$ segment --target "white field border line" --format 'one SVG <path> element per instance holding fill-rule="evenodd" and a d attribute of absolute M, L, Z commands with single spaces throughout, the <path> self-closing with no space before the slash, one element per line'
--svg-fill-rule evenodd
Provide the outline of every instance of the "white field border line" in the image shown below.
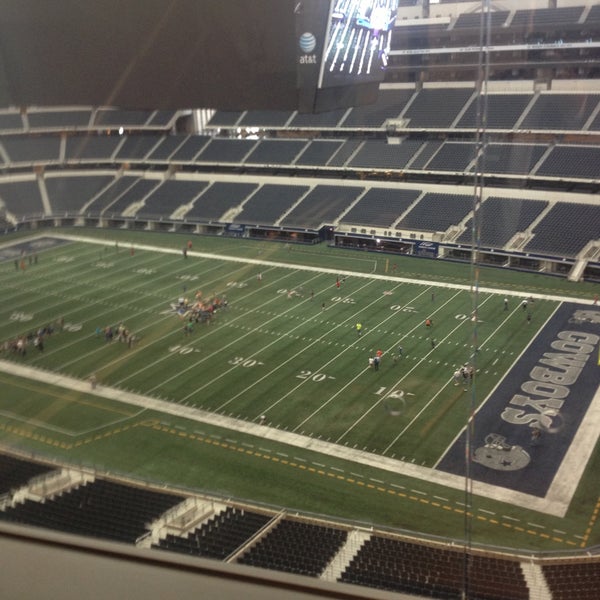
<path fill-rule="evenodd" d="M 22 305 L 20 299 L 15 300 L 14 296 L 24 294 L 23 289 L 29 284 L 35 283 L 38 296 L 31 297 L 31 302 L 36 304 L 39 303 L 39 297 L 40 293 L 47 293 L 45 288 L 50 288 L 49 293 L 52 293 L 55 283 L 41 264 L 36 270 L 35 275 L 35 280 L 33 281 L 28 277 L 24 278 L 22 273 L 13 273 L 5 278 L 4 281 L 6 288 L 12 289 L 14 293 L 12 297 L 7 295 L 4 296 L 4 302 L 9 306 L 14 306 L 15 303 L 19 302 L 19 307 L 28 305 Z M 53 261 L 54 272 L 60 277 L 72 277 L 71 270 L 78 264 L 74 261 L 70 262 L 65 262 L 60 265 Z M 45 282 L 41 284 L 40 279 Z"/>
<path fill-rule="evenodd" d="M 368 278 L 389 281 L 396 281 L 440 288 L 458 289 L 472 291 L 473 285 L 449 283 L 376 274 L 372 273 L 368 274 L 353 271 L 276 262 L 256 259 L 235 257 L 224 255 L 190 251 L 188 256 L 216 259 L 224 261 L 244 263 L 282 268 L 333 274 L 333 275 L 350 276 L 357 278 Z M 584 304 L 593 304 L 593 300 L 546 294 L 531 294 L 520 291 L 482 287 L 478 287 L 479 292 L 523 298 L 528 297 L 547 300 L 572 302 Z M 111 246 L 115 241 L 100 240 L 83 236 L 77 236 L 53 233 L 51 237 Z M 148 245 L 134 244 L 135 248 L 142 250 L 175 254 L 180 254 L 180 250 Z"/>
<path fill-rule="evenodd" d="M 355 312 L 329 330 L 324 333 L 302 349 L 254 382 L 222 404 L 215 410 L 221 410 L 230 403 L 245 393 L 284 366 L 306 352 L 313 346 L 328 336 L 334 331 L 344 326 L 350 321 L 354 321 L 358 312 Z M 304 384 L 308 380 L 303 380 L 266 408 L 262 410 L 262 414 L 266 414 L 286 398 Z M 319 370 L 323 369 L 332 362 L 336 361 L 341 355 L 355 347 L 354 343 L 350 344 L 329 361 L 320 367 Z M 252 355 L 253 357 L 281 340 L 277 338 Z M 365 306 L 362 306 L 359 312 L 366 310 L 372 305 L 380 301 L 382 297 L 378 297 Z M 304 326 L 306 322 L 318 318 L 319 313 L 295 327 L 292 331 L 300 327 Z M 368 281 L 356 291 L 359 291 L 372 283 Z M 292 431 L 296 431 L 300 425 L 298 425 Z M 402 284 L 398 283 L 395 289 Z M 391 316 L 397 316 L 393 312 Z"/>
<path fill-rule="evenodd" d="M 125 315 L 121 314 L 118 320 L 127 321 L 134 319 L 142 313 L 146 313 L 151 314 L 160 308 L 166 309 L 169 302 L 166 298 L 157 303 L 152 305 L 144 309 L 139 309 Z M 175 313 L 170 313 L 161 318 L 158 318 L 144 326 L 135 330 L 134 333 L 138 334 L 155 325 L 160 322 L 172 319 Z M 103 344 L 94 350 L 78 357 L 58 367 L 63 368 L 79 361 L 80 360 L 88 357 L 94 353 L 102 351 L 107 345 Z M 114 308 L 95 315 L 97 321 L 103 315 L 107 313 L 114 313 L 115 309 Z M 78 343 L 82 340 L 80 339 L 73 341 L 70 346 Z M 63 351 L 67 346 L 62 346 L 56 351 Z M 166 291 L 170 284 L 160 289 Z M 209 272 L 218 267 L 212 267 L 207 271 Z M 170 332 L 166 337 L 175 332 Z M 147 284 L 139 284 L 142 286 Z M 213 282 L 211 280 L 209 284 Z"/>
<path fill-rule="evenodd" d="M 461 491 L 464 490 L 464 478 L 410 463 L 386 457 L 293 433 L 201 410 L 185 405 L 178 404 L 120 390 L 100 386 L 91 391 L 89 383 L 70 377 L 36 369 L 20 364 L 0 360 L 0 371 L 105 398 L 190 420 L 200 422 L 308 450 L 397 474 L 427 481 Z M 518 493 L 502 488 L 474 482 L 474 492 L 478 495 L 557 516 L 563 516 L 569 506 L 558 502 Z"/>
<path fill-rule="evenodd" d="M 104 423 L 96 427 L 87 430 L 79 431 L 69 430 L 50 425 L 46 422 L 39 421 L 32 418 L 24 418 L 18 414 L 7 411 L 0 411 L 0 415 L 21 423 L 28 425 L 32 425 L 38 428 L 43 429 L 64 435 L 68 437 L 75 438 L 89 435 L 109 427 L 111 427 L 138 417 L 148 410 L 145 408 L 141 408 L 133 414 L 115 420 Z"/>
<path fill-rule="evenodd" d="M 327 400 L 323 403 L 297 426 L 292 431 L 296 432 L 299 428 L 321 411 L 325 407 L 329 405 L 334 400 L 360 377 L 365 373 L 369 371 L 369 367 L 366 366 L 353 378 L 344 385 Z M 352 430 L 355 425 L 369 414 L 373 408 L 379 404 L 380 400 L 373 405 L 368 409 L 340 436 L 335 441 L 338 445 L 344 437 Z M 435 310 L 441 310 L 444 305 L 451 301 L 462 292 L 459 289 L 453 296 Z M 428 293 L 431 288 L 427 287 L 417 296 L 411 302 L 411 303 L 418 299 L 419 297 Z M 396 313 L 393 312 L 377 326 L 380 326 L 390 319 L 396 317 Z M 335 361 L 336 357 L 321 367 L 320 370 L 326 368 L 330 363 Z M 415 326 L 413 330 L 419 327 Z M 302 383 L 306 383 L 305 379 Z"/>
<path fill-rule="evenodd" d="M 584 469 L 590 457 L 600 433 L 599 421 L 600 401 L 600 395 L 597 391 L 584 420 L 587 430 L 591 426 L 597 428 L 596 432 L 582 432 L 578 430 L 544 498 L 513 492 L 504 488 L 497 488 L 495 493 L 500 501 L 510 497 L 509 502 L 514 502 L 513 495 L 523 496 L 524 508 L 530 507 L 535 510 L 539 504 L 538 510 L 561 517 L 565 515 L 571 502 Z M 538 336 L 535 335 L 516 358 L 506 372 L 508 373 L 527 351 Z M 475 415 L 484 406 L 487 399 L 491 397 L 504 379 L 500 379 L 475 412 Z M 493 486 L 475 481 L 473 481 L 473 490 L 486 489 Z M 558 310 L 560 306 L 559 304 L 539 330 L 538 335 Z M 464 426 L 457 434 L 449 446 L 450 447 L 464 434 Z M 587 414 L 594 415 L 595 419 L 587 424 Z M 433 468 L 437 468 L 439 462 L 443 459 L 444 453 Z M 591 440 L 592 435 L 596 435 L 592 444 Z M 560 472 L 561 478 L 557 477 Z"/>

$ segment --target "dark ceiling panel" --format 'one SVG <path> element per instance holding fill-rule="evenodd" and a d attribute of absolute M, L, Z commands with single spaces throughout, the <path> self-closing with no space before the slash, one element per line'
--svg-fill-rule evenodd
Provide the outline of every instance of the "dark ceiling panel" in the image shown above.
<path fill-rule="evenodd" d="M 67 105 L 118 106 L 124 108 L 173 109 L 209 107 L 229 110 L 259 108 L 293 109 L 297 106 L 296 37 L 293 0 L 0 0 L 0 102 L 4 105 Z"/>

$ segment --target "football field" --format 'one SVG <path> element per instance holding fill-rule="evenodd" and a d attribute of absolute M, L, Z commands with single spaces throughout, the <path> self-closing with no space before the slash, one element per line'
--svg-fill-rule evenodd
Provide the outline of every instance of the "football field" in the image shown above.
<path fill-rule="evenodd" d="M 560 290 L 512 285 L 476 287 L 451 275 L 406 273 L 403 262 L 381 256 L 339 251 L 324 258 L 316 249 L 225 239 L 209 247 L 199 238 L 169 246 L 155 243 L 152 235 L 103 237 L 45 234 L 10 242 L 2 247 L 0 306 L 1 369 L 0 438 L 4 446 L 61 461 L 161 483 L 437 535 L 460 537 L 466 515 L 475 518 L 474 538 L 492 544 L 555 548 L 588 546 L 598 538 L 595 516 L 599 488 L 587 473 L 596 463 L 599 320 L 585 289 L 573 298 Z M 528 381 L 544 361 L 569 373 L 569 384 L 542 389 L 542 378 Z M 465 425 L 471 417 L 468 454 L 475 456 L 473 489 L 465 484 Z M 531 436 L 535 428 L 543 433 L 538 441 Z M 526 402 L 522 386 L 531 391 Z"/>

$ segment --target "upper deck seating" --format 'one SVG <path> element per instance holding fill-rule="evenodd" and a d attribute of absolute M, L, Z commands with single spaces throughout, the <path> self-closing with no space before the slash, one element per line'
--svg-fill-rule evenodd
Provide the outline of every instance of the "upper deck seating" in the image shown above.
<path fill-rule="evenodd" d="M 425 88 L 420 91 L 402 115 L 402 117 L 409 120 L 407 127 L 414 128 L 432 129 L 439 128 L 450 128 L 460 112 L 472 96 L 474 90 L 470 88 Z"/>
<path fill-rule="evenodd" d="M 519 126 L 520 129 L 533 130 L 581 130 L 596 107 L 600 99 L 600 94 L 541 93 L 532 106 Z"/>
<path fill-rule="evenodd" d="M 295 159 L 307 144 L 307 140 L 291 140 L 269 139 L 262 139 L 244 160 L 244 164 L 283 165 L 288 165 L 293 163 Z"/>
<path fill-rule="evenodd" d="M 307 144 L 302 152 L 296 159 L 295 164 L 299 166 L 326 166 L 334 154 L 341 146 L 343 142 L 336 140 L 314 140 Z"/>
<path fill-rule="evenodd" d="M 484 161 L 482 164 L 486 173 L 498 174 L 520 174 L 525 175 L 530 173 L 540 160 L 548 148 L 546 144 L 499 144 L 493 143 L 487 145 Z"/>
<path fill-rule="evenodd" d="M 401 220 L 396 226 L 396 229 L 403 230 L 407 229 L 440 232 L 446 231 L 450 226 L 461 222 L 472 209 L 472 197 L 462 194 L 453 194 L 428 192 L 422 197 Z"/>
<path fill-rule="evenodd" d="M 169 135 L 163 137 L 162 141 L 150 153 L 147 158 L 152 161 L 168 161 L 169 159 L 182 144 L 187 140 L 187 136 L 179 135 Z"/>
<path fill-rule="evenodd" d="M 582 15 L 584 8 L 583 6 L 566 6 L 568 7 L 528 9 L 521 9 L 516 11 L 510 24 L 510 28 L 523 28 L 530 30 L 549 25 L 559 27 L 568 24 L 576 24 Z"/>
<path fill-rule="evenodd" d="M 597 146 L 574 146 L 556 145 L 550 152 L 536 172 L 537 175 L 569 178 L 600 179 L 600 148 Z"/>
<path fill-rule="evenodd" d="M 22 116 L 19 111 L 9 109 L 7 110 L 0 110 L 0 133 L 17 133 L 23 131 L 24 127 Z"/>
<path fill-rule="evenodd" d="M 196 162 L 229 163 L 234 164 L 238 164 L 244 161 L 244 159 L 258 143 L 257 140 L 243 139 L 213 138 L 196 158 Z"/>
<path fill-rule="evenodd" d="M 111 175 L 92 175 L 70 176 L 61 176 L 55 177 L 54 174 L 47 174 L 44 179 L 44 183 L 48 196 L 52 210 L 52 214 L 56 215 L 63 214 L 78 214 L 89 201 L 109 185 L 115 178 Z"/>
<path fill-rule="evenodd" d="M 92 108 L 74 108 L 72 109 L 32 109 L 27 111 L 26 116 L 28 125 L 31 130 L 72 130 L 76 129 L 80 130 L 89 128 L 92 120 Z"/>
<path fill-rule="evenodd" d="M 487 102 L 487 106 L 486 125 L 488 129 L 499 129 L 512 130 L 523 113 L 523 112 L 534 96 L 530 93 L 524 93 L 520 94 L 513 93 L 509 94 L 487 94 L 486 98 L 481 100 Z M 456 129 L 465 128 L 474 129 L 477 125 L 477 115 L 478 105 L 476 99 L 473 99 L 464 113 L 460 118 L 456 124 Z"/>
<path fill-rule="evenodd" d="M 18 218 L 33 217 L 38 217 L 44 215 L 44 209 L 37 180 L 33 180 L 0 182 L 0 199 L 4 203 L 6 210 Z"/>
<path fill-rule="evenodd" d="M 11 136 L 3 136 L 0 141 L 6 152 L 10 160 L 9 164 L 24 164 L 58 162 L 60 158 L 60 149 L 61 141 L 59 137 L 53 136 L 19 137 Z"/>
<path fill-rule="evenodd" d="M 389 144 L 382 140 L 366 140 L 355 155 L 348 161 L 347 166 L 352 167 L 390 169 L 403 169 L 420 148 L 423 142 L 419 140 L 405 140 L 398 144 Z"/>
<path fill-rule="evenodd" d="M 105 135 L 85 135 L 85 136 L 66 137 L 65 158 L 66 162 L 105 162 L 112 161 L 118 146 L 123 142 L 123 138 L 117 135 L 113 136 Z"/>
<path fill-rule="evenodd" d="M 241 117 L 244 113 L 244 111 L 227 111 L 217 110 L 210 119 L 208 123 L 208 127 L 216 127 L 231 128 L 236 126 Z"/>
<path fill-rule="evenodd" d="M 474 143 L 458 142 L 445 142 L 438 151 L 424 167 L 427 171 L 442 171 L 463 172 L 467 171 L 469 166 L 474 161 L 476 147 Z"/>
<path fill-rule="evenodd" d="M 380 129 L 384 127 L 386 120 L 399 118 L 398 117 L 413 94 L 414 90 L 381 89 L 378 94 L 377 101 L 373 104 L 361 106 L 352 108 L 343 120 L 340 126 L 342 128 L 349 128 L 364 129 L 375 128 Z"/>
<path fill-rule="evenodd" d="M 344 166 L 347 162 L 357 150 L 362 143 L 362 140 L 355 140 L 351 139 L 345 141 L 338 150 L 331 158 L 329 161 L 329 166 L 336 167 L 340 167 Z"/>
<path fill-rule="evenodd" d="M 337 127 L 344 116 L 347 112 L 348 109 L 340 109 L 336 110 L 319 113 L 296 113 L 288 125 L 288 128 L 314 129 L 318 130 L 325 129 L 333 129 Z"/>
<path fill-rule="evenodd" d="M 500 197 L 491 196 L 482 203 L 480 209 L 480 247 L 502 248 L 509 242 L 511 238 L 519 232 L 527 230 L 534 221 L 548 205 L 548 202 L 527 199 Z M 465 223 L 465 230 L 456 241 L 460 243 L 470 244 L 472 240 L 472 227 L 473 219 L 471 218 Z"/>
<path fill-rule="evenodd" d="M 167 128 L 174 124 L 174 122 L 177 116 L 177 112 L 173 111 L 165 110 L 155 110 L 152 114 L 146 124 L 146 125 L 150 127 L 154 127 Z"/>
<path fill-rule="evenodd" d="M 296 202 L 308 191 L 309 186 L 268 184 L 264 184 L 243 204 L 241 212 L 234 217 L 234 222 L 246 224 L 263 225 L 272 225 Z"/>
<path fill-rule="evenodd" d="M 292 116 L 293 112 L 289 111 L 263 110 L 250 110 L 245 112 L 237 124 L 242 127 L 280 128 L 285 126 Z"/>
<path fill-rule="evenodd" d="M 444 142 L 440 140 L 431 140 L 423 143 L 415 157 L 410 161 L 407 167 L 414 170 L 424 169 L 426 164 L 430 161 L 433 156 L 438 152 Z"/>
<path fill-rule="evenodd" d="M 194 202 L 193 206 L 185 215 L 185 220 L 199 220 L 204 222 L 217 221 L 228 211 L 242 203 L 258 186 L 258 184 L 250 183 L 215 182 L 202 193 Z"/>
<path fill-rule="evenodd" d="M 141 161 L 163 140 L 163 136 L 158 134 L 150 135 L 131 135 L 125 138 L 123 142 L 118 149 L 115 155 L 114 160 L 126 160 Z"/>
<path fill-rule="evenodd" d="M 106 128 L 113 127 L 139 127 L 146 126 L 150 121 L 155 111 L 137 110 L 128 110 L 105 108 L 100 108 L 94 113 L 93 124 L 98 127 Z"/>
<path fill-rule="evenodd" d="M 341 218 L 340 223 L 371 227 L 389 228 L 396 221 L 421 194 L 421 190 L 382 188 L 376 187 L 367 191 L 351 209 Z"/>
<path fill-rule="evenodd" d="M 364 188 L 355 186 L 321 185 L 317 185 L 279 223 L 282 226 L 305 229 L 318 229 L 321 225 L 333 224 L 344 210 L 362 193 Z"/>
<path fill-rule="evenodd" d="M 195 157 L 200 154 L 203 149 L 209 142 L 211 138 L 209 136 L 199 135 L 191 135 L 170 155 L 169 160 L 176 162 L 190 162 L 194 161 Z"/>
<path fill-rule="evenodd" d="M 454 29 L 467 28 L 479 28 L 481 25 L 482 12 L 472 12 L 470 13 L 461 13 L 457 18 L 453 27 Z M 487 23 L 487 18 L 489 17 L 490 26 L 493 28 L 501 27 L 505 24 L 510 12 L 510 11 L 497 10 L 499 11 L 489 12 L 488 15 L 484 15 L 485 23 Z"/>
<path fill-rule="evenodd" d="M 600 240 L 600 204 L 579 204 L 568 202 L 560 202 L 555 204 L 535 227 L 534 236 L 525 246 L 525 251 L 553 256 L 575 257 L 585 246 L 591 240 Z"/>

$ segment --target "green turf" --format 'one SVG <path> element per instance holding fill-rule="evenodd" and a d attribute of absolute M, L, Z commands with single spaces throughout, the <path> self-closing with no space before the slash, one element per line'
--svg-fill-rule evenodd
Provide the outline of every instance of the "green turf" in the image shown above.
<path fill-rule="evenodd" d="M 30 346 L 26 357 L 8 356 L 9 360 L 87 380 L 93 372 L 101 384 L 257 423 L 263 415 L 267 426 L 431 468 L 466 421 L 471 396 L 477 404 L 485 398 L 558 305 L 554 299 L 540 299 L 533 304 L 532 323 L 527 325 L 517 296 L 510 296 L 510 311 L 503 311 L 503 294 L 480 293 L 477 325 L 471 319 L 473 300 L 470 290 L 435 285 L 468 283 L 471 267 L 422 259 L 395 258 L 317 246 L 300 246 L 194 236 L 193 249 L 213 256 L 183 258 L 180 250 L 188 236 L 131 232 L 69 231 L 98 237 L 108 245 L 74 242 L 40 254 L 39 263 L 19 273 L 10 262 L 1 264 L 0 338 L 5 340 L 63 320 L 65 327 L 49 336 L 43 353 Z M 53 458 L 154 481 L 348 519 L 460 538 L 464 528 L 464 493 L 363 465 L 208 425 L 2 374 L 3 393 L 0 402 L 1 442 Z M 522 548 L 577 548 L 598 543 L 598 530 L 592 516 L 599 496 L 592 474 L 582 482 L 570 512 L 564 519 L 533 513 L 486 498 L 473 498 L 473 539 L 478 542 Z M 542 276 L 482 268 L 481 286 L 539 294 L 593 297 L 593 286 Z M 199 289 L 206 296 L 227 297 L 229 308 L 220 311 L 210 325 L 197 324 L 188 336 L 169 305 L 183 295 L 192 298 Z M 476 334 L 479 348 L 474 391 L 451 385 L 453 368 L 471 359 Z M 136 335 L 134 346 L 104 340 L 103 327 L 122 323 Z M 397 278 L 373 278 L 390 270 L 389 259 L 397 263 L 396 275 L 420 281 L 410 284 Z M 368 358 L 379 348 L 384 354 L 378 373 L 368 368 Z M 262 262 L 221 261 L 221 255 Z M 143 245 L 163 247 L 172 253 L 144 250 Z M 391 357 L 401 343 L 403 356 L 397 362 Z M 362 336 L 355 331 L 356 322 L 363 323 Z M 429 316 L 434 322 L 430 330 L 423 323 Z"/>

